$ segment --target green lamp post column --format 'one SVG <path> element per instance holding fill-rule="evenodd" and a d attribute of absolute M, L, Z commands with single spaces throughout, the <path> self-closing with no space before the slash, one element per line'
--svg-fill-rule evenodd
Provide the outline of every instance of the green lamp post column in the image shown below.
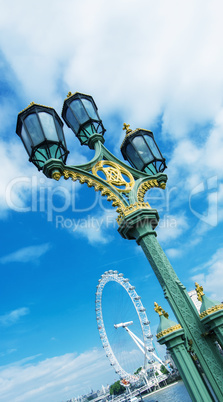
<path fill-rule="evenodd" d="M 219 401 L 223 399 L 223 384 L 222 369 L 223 361 L 222 357 L 210 338 L 202 336 L 204 329 L 196 309 L 184 286 L 180 281 L 160 245 L 157 240 L 156 234 L 154 227 L 158 218 L 158 214 L 156 210 L 147 210 L 139 209 L 124 217 L 120 225 L 118 230 L 123 237 L 129 239 L 136 239 L 137 243 L 141 246 L 159 282 L 163 289 L 165 298 L 167 299 L 177 319 L 184 330 L 186 341 L 192 342 L 192 348 L 197 357 L 210 384 L 215 394 Z"/>
<path fill-rule="evenodd" d="M 212 330 L 216 336 L 217 340 L 222 348 L 223 350 L 223 303 L 218 302 L 212 300 L 205 295 L 203 291 L 203 287 L 198 285 L 198 283 L 195 283 L 198 298 L 202 303 L 200 311 L 200 319 L 207 332 L 203 335 L 210 336 Z"/>
<path fill-rule="evenodd" d="M 205 384 L 192 359 L 190 355 L 186 349 L 184 339 L 185 335 L 183 330 L 180 324 L 177 324 L 169 319 L 167 313 L 156 303 L 154 303 L 155 307 L 155 311 L 159 314 L 160 320 L 159 325 L 157 329 L 157 340 L 161 345 L 165 344 L 170 352 L 173 359 L 178 369 L 186 387 L 189 394 L 193 402 L 210 402 L 214 400 L 209 393 Z"/>
<path fill-rule="evenodd" d="M 103 145 L 104 141 L 103 137 L 105 130 L 92 97 L 87 95 L 76 93 L 73 96 L 70 92 L 64 103 L 62 116 L 68 125 L 74 132 L 82 145 L 86 145 L 95 150 L 94 158 L 84 165 L 74 166 L 65 165 L 68 152 L 66 146 L 62 128 L 63 124 L 53 109 L 32 104 L 18 115 L 17 133 L 21 138 L 32 162 L 48 177 L 58 180 L 62 177 L 88 185 L 98 191 L 110 201 L 118 213 L 117 221 L 119 226 L 118 230 L 123 238 L 136 241 L 142 248 L 152 268 L 177 319 L 185 331 L 186 342 L 190 341 L 209 382 L 217 398 L 223 401 L 222 359 L 209 337 L 202 337 L 204 328 L 193 303 L 188 295 L 186 289 L 180 281 L 157 240 L 155 229 L 158 223 L 159 217 L 157 210 L 152 208 L 144 199 L 146 192 L 154 187 L 165 188 L 167 177 L 163 172 L 166 167 L 165 161 L 156 143 L 152 132 L 142 129 L 130 130 L 129 125 L 124 124 L 126 135 L 121 148 L 124 157 L 133 167 L 127 165 L 117 158 Z"/>

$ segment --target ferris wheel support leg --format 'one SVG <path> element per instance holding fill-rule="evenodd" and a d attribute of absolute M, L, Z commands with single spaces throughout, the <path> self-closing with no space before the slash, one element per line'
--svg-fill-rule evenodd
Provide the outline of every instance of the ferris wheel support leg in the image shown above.
<path fill-rule="evenodd" d="M 126 330 L 129 334 L 138 347 L 141 351 L 146 357 L 147 358 L 149 359 L 149 355 L 148 357 L 145 350 L 145 346 L 143 342 L 130 330 L 127 327 L 125 328 Z M 153 352 L 152 355 L 157 358 L 155 354 Z M 144 348 L 144 349 L 139 345 L 141 344 Z M 163 362 L 159 359 L 161 362 L 161 363 Z M 159 372 L 158 368 L 157 371 Z M 147 383 L 148 385 L 148 380 Z"/>
<path fill-rule="evenodd" d="M 145 348 L 145 346 L 141 339 L 136 336 L 132 331 L 128 329 L 129 334 L 131 334 L 130 337 L 131 335 L 133 340 L 134 340 L 133 338 L 137 339 L 136 340 L 137 342 L 138 340 L 139 344 Z M 160 362 L 159 363 L 165 366 L 165 363 L 153 352 L 151 352 L 151 353 L 156 360 Z M 145 350 L 140 348 L 143 353 L 146 354 Z"/>
<path fill-rule="evenodd" d="M 142 352 L 145 356 L 146 354 L 146 353 L 144 349 L 140 346 L 139 339 L 137 341 L 137 337 L 131 332 L 133 331 L 130 331 L 126 326 L 125 330 L 129 333 L 130 336 L 138 347 Z"/>
<path fill-rule="evenodd" d="M 156 233 L 153 229 L 155 225 L 154 221 L 158 215 L 156 210 L 151 210 L 151 214 L 147 211 L 139 210 L 131 213 L 124 218 L 118 230 L 122 237 L 129 239 L 135 239 L 144 252 L 164 292 L 164 296 L 168 301 L 178 321 L 184 330 L 186 338 L 185 346 L 188 348 L 188 340 L 191 345 L 190 351 L 196 355 L 210 385 L 218 400 L 223 400 L 222 357 L 211 340 L 203 336 L 204 331 L 204 327 L 200 320 L 199 316 L 193 303 L 188 294 L 186 289 L 179 279 L 157 240 Z M 196 365 L 194 365 L 198 373 Z"/>

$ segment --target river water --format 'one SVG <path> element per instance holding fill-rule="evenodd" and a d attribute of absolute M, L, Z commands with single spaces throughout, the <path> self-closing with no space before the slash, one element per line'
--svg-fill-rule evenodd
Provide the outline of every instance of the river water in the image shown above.
<path fill-rule="evenodd" d="M 191 402 L 191 399 L 189 395 L 183 382 L 181 380 L 177 383 L 172 384 L 164 389 L 162 389 L 151 394 L 146 397 L 143 398 L 143 401 L 150 402 Z"/>

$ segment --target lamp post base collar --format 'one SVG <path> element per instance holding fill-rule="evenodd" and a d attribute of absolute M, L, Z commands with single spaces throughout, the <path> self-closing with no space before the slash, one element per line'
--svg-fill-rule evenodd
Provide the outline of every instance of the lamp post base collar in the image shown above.
<path fill-rule="evenodd" d="M 93 150 L 95 147 L 95 143 L 99 141 L 103 144 L 104 144 L 105 140 L 102 134 L 94 133 L 96 134 L 94 134 L 89 137 L 87 145 L 89 146 L 89 148 Z"/>
<path fill-rule="evenodd" d="M 156 235 L 153 229 L 157 226 L 159 219 L 158 211 L 149 207 L 141 206 L 138 205 L 138 207 L 130 213 L 118 220 L 119 226 L 118 231 L 123 238 L 131 240 L 132 239 L 138 240 L 148 234 L 152 234 Z"/>
<path fill-rule="evenodd" d="M 50 159 L 45 163 L 43 167 L 43 171 L 44 175 L 48 178 L 52 178 L 58 181 L 62 175 L 64 170 L 65 166 L 61 160 L 51 158 L 53 159 Z"/>

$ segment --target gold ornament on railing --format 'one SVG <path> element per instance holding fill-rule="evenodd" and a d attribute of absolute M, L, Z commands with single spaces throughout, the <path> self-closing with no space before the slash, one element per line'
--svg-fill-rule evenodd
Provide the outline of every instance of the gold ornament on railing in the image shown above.
<path fill-rule="evenodd" d="M 195 283 L 195 289 L 197 293 L 197 297 L 200 302 L 202 302 L 202 296 L 204 296 L 203 287 L 204 286 L 200 286 L 196 281 Z"/>
<path fill-rule="evenodd" d="M 169 318 L 169 314 L 163 309 L 162 308 L 162 307 L 157 304 L 159 303 L 154 302 L 154 307 L 155 305 L 154 309 L 156 313 L 157 312 L 159 315 L 159 316 L 163 315 L 164 317 L 168 319 Z"/>

